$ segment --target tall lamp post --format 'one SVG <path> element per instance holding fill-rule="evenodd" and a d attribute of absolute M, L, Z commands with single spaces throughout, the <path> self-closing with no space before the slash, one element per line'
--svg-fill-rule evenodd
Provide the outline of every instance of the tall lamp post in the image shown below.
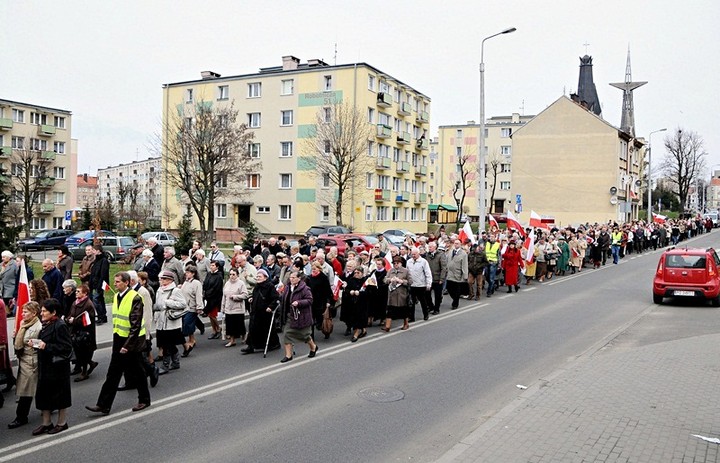
<path fill-rule="evenodd" d="M 484 38 L 481 43 L 481 60 L 479 68 L 480 76 L 480 112 L 479 116 L 480 120 L 479 149 L 478 160 L 478 180 L 477 184 L 478 192 L 479 232 L 485 229 L 485 222 L 486 218 L 485 209 L 485 197 L 486 193 L 485 188 L 485 104 L 484 83 L 484 45 L 487 40 L 500 35 L 511 33 L 516 31 L 515 26 Z"/>
<path fill-rule="evenodd" d="M 653 222 L 652 214 L 651 209 L 652 211 L 652 171 L 651 167 L 652 157 L 651 138 L 654 133 L 662 132 L 667 130 L 666 128 L 662 128 L 654 131 L 651 131 L 648 137 L 648 189 L 647 202 L 648 224 Z"/>

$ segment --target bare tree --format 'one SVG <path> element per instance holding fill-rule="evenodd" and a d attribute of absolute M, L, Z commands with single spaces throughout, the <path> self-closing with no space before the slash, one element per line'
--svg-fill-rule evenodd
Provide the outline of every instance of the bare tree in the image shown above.
<path fill-rule="evenodd" d="M 52 189 L 56 180 L 48 174 L 55 156 L 53 151 L 41 151 L 39 146 L 26 146 L 20 149 L 13 149 L 10 158 L 10 169 L 13 200 L 22 204 L 21 213 L 24 233 L 29 236 L 32 225 L 32 219 L 37 216 L 40 209 L 50 202 L 47 197 L 47 191 Z"/>
<path fill-rule="evenodd" d="M 462 215 L 464 209 L 464 204 L 467 193 L 474 183 L 472 178 L 475 173 L 475 164 L 471 162 L 474 149 L 470 146 L 466 145 L 463 149 L 462 154 L 457 157 L 457 162 L 455 170 L 450 174 L 452 182 L 454 181 L 452 192 L 454 198 L 456 202 L 457 208 L 456 226 L 459 230 Z"/>
<path fill-rule="evenodd" d="M 497 149 L 490 155 L 488 159 L 488 164 L 485 170 L 487 176 L 489 174 L 492 180 L 492 186 L 491 193 L 489 199 L 489 210 L 493 212 L 497 212 L 495 209 L 495 195 L 497 187 L 497 180 L 501 165 L 503 160 Z"/>
<path fill-rule="evenodd" d="M 182 191 L 184 197 L 198 219 L 200 226 L 200 233 L 203 241 L 210 241 L 214 238 L 215 218 L 215 207 L 217 200 L 225 197 L 234 199 L 246 193 L 246 179 L 248 174 L 256 172 L 262 167 L 260 161 L 248 147 L 254 135 L 244 123 L 238 123 L 238 113 L 233 104 L 220 106 L 201 100 L 191 107 L 184 106 L 165 121 L 162 148 L 167 163 L 166 178 L 169 185 Z"/>
<path fill-rule="evenodd" d="M 315 168 L 309 171 L 311 176 L 318 178 L 326 178 L 335 190 L 336 196 L 329 203 L 335 206 L 336 225 L 344 225 L 343 210 L 348 193 L 360 191 L 367 172 L 372 172 L 374 168 L 374 159 L 368 155 L 368 142 L 373 138 L 375 128 L 367 122 L 366 115 L 349 103 L 339 101 L 328 108 L 324 108 L 319 111 L 309 138 L 305 139 L 302 156 Z"/>
<path fill-rule="evenodd" d="M 701 136 L 694 132 L 679 128 L 665 137 L 664 144 L 667 152 L 661 164 L 661 169 L 668 178 L 674 194 L 678 195 L 679 203 L 683 213 L 686 204 L 686 200 L 691 186 L 706 170 L 704 142 Z"/>

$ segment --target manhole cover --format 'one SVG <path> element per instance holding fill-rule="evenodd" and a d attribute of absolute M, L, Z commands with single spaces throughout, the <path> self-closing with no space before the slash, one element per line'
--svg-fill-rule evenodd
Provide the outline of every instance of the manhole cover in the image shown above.
<path fill-rule="evenodd" d="M 358 392 L 358 396 L 369 401 L 379 403 L 384 403 L 402 400 L 404 397 L 404 392 L 395 388 L 375 387 L 363 388 Z"/>

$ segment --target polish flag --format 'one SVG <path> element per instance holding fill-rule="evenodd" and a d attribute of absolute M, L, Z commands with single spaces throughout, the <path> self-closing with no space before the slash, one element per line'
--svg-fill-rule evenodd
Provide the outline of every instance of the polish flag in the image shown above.
<path fill-rule="evenodd" d="M 24 259 L 20 259 L 20 274 L 18 288 L 18 293 L 16 302 L 15 331 L 19 331 L 20 325 L 22 321 L 22 308 L 26 303 L 30 301 L 29 285 L 26 267 Z"/>
<path fill-rule="evenodd" d="M 476 241 L 470 225 L 469 221 L 466 221 L 465 224 L 458 234 L 458 238 L 463 244 L 469 239 L 473 245 Z"/>
<path fill-rule="evenodd" d="M 509 210 L 507 213 L 507 227 L 516 229 L 520 235 L 520 236 L 525 237 L 526 235 L 524 230 L 521 224 L 520 223 Z"/>
<path fill-rule="evenodd" d="M 384 266 L 386 271 L 390 271 L 392 268 L 391 254 L 389 251 L 385 254 L 384 259 L 385 261 Z"/>
<path fill-rule="evenodd" d="M 535 247 L 534 242 L 534 233 L 531 232 L 525 240 L 523 244 L 523 248 L 527 250 L 525 261 L 531 264 L 534 260 L 534 251 Z"/>
<path fill-rule="evenodd" d="M 102 284 L 103 291 L 110 291 L 111 289 L 110 285 L 105 281 L 103 281 L 103 286 Z"/>
<path fill-rule="evenodd" d="M 82 326 L 85 327 L 89 326 L 91 323 L 91 319 L 89 314 L 86 310 L 85 312 L 83 312 L 81 320 L 82 322 Z"/>
<path fill-rule="evenodd" d="M 658 214 L 654 213 L 652 214 L 653 218 L 653 222 L 655 223 L 662 224 L 666 222 L 667 216 L 665 216 Z"/>
<path fill-rule="evenodd" d="M 494 230 L 499 230 L 499 225 L 497 221 L 492 214 L 489 214 L 488 217 L 489 223 L 491 230 L 494 228 L 496 229 Z"/>
<path fill-rule="evenodd" d="M 335 277 L 333 293 L 333 298 L 335 302 L 339 299 L 341 288 L 342 290 L 342 280 L 336 275 Z"/>
<path fill-rule="evenodd" d="M 530 215 L 530 219 L 529 223 L 530 227 L 548 229 L 548 226 L 542 222 L 542 217 L 533 210 L 531 210 Z"/>

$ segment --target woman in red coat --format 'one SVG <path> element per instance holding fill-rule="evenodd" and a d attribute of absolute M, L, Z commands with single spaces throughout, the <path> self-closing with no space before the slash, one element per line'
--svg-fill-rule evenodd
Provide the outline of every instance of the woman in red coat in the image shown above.
<path fill-rule="evenodd" d="M 519 248 L 517 249 L 515 241 L 511 239 L 505 252 L 502 256 L 502 267 L 505 273 L 505 282 L 508 287 L 508 293 L 512 293 L 512 289 L 514 286 L 516 293 L 519 289 L 518 283 L 519 277 L 519 271 L 522 265 L 522 259 Z"/>

